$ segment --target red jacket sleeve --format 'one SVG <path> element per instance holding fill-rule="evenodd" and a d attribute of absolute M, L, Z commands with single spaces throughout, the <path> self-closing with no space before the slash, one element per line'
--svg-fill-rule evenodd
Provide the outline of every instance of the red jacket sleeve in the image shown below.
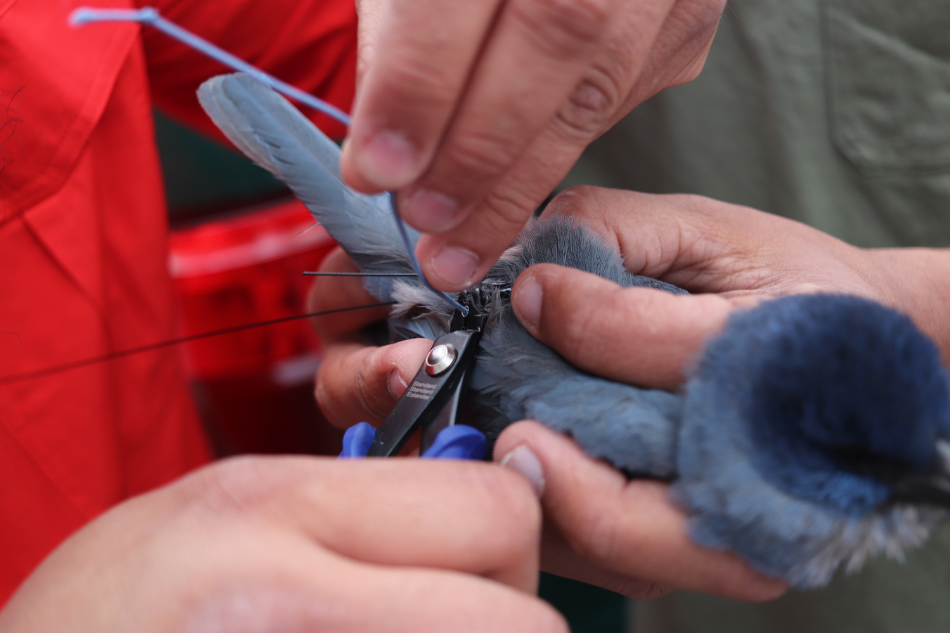
<path fill-rule="evenodd" d="M 245 60 L 285 81 L 317 96 L 348 112 L 351 106 L 355 87 L 356 52 L 356 15 L 353 0 L 215 0 L 211 2 L 190 0 L 135 0 L 141 6 L 155 6 L 167 18 Z M 154 102 L 165 112 L 184 123 L 219 139 L 223 138 L 201 109 L 195 94 L 200 83 L 214 75 L 230 71 L 221 65 L 192 50 L 154 29 L 145 28 L 142 32 Z M 305 113 L 332 138 L 341 138 L 346 134 L 343 126 L 323 115 L 304 109 Z"/>

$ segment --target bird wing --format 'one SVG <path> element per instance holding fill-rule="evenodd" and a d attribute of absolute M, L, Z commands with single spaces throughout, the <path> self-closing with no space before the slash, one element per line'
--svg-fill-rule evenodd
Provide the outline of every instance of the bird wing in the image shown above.
<path fill-rule="evenodd" d="M 249 75 L 237 73 L 212 78 L 199 87 L 198 98 L 203 108 L 227 137 L 257 164 L 271 172 L 286 184 L 344 249 L 355 263 L 365 272 L 413 272 L 399 237 L 387 195 L 367 196 L 353 191 L 344 184 L 339 173 L 340 148 L 325 135 L 282 96 Z M 391 300 L 393 280 L 387 277 L 364 278 L 366 288 L 380 300 Z M 418 239 L 419 234 L 409 228 L 412 243 Z"/>

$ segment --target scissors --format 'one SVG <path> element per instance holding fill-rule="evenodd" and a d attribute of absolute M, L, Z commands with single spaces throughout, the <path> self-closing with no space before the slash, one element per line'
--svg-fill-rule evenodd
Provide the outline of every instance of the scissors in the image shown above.
<path fill-rule="evenodd" d="M 422 366 L 390 414 L 378 429 L 363 421 L 345 431 L 340 458 L 385 457 L 396 455 L 417 430 L 421 429 L 421 458 L 483 459 L 487 448 L 486 436 L 473 427 L 458 423 L 460 409 L 464 408 L 464 401 L 482 333 L 487 322 L 492 298 L 502 293 L 510 293 L 510 287 L 497 289 L 490 281 L 459 294 L 458 300 L 469 310 L 467 315 L 457 308 L 453 314 L 448 332 L 435 340 Z"/>

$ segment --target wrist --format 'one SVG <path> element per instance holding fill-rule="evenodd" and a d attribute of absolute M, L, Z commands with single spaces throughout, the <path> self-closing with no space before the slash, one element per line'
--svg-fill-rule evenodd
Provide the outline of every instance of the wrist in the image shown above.
<path fill-rule="evenodd" d="M 950 321 L 947 317 L 950 312 L 950 249 L 900 248 L 896 249 L 869 249 L 865 251 L 872 259 L 888 280 L 887 303 L 911 317 L 914 321 L 938 346 L 945 365 L 950 366 Z"/>

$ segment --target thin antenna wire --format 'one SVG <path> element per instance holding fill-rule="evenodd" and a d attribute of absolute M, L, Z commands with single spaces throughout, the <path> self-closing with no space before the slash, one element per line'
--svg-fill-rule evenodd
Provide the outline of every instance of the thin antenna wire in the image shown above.
<path fill-rule="evenodd" d="M 280 93 L 297 100 L 349 127 L 352 120 L 346 113 L 314 96 L 280 80 L 161 16 L 157 9 L 150 7 L 135 10 L 121 9 L 101 9 L 82 7 L 73 11 L 70 17 L 70 25 L 79 26 L 100 22 L 133 22 L 153 27 L 215 60 L 231 68 L 248 74 Z M 425 277 L 416 257 L 397 206 L 395 192 L 389 191 L 388 195 L 396 224 L 411 263 L 418 277 L 426 287 L 465 315 L 469 310 L 444 292 L 436 289 Z"/>
<path fill-rule="evenodd" d="M 305 271 L 302 275 L 311 276 L 346 277 L 416 277 L 416 273 L 378 273 L 356 272 L 315 272 Z"/>
<path fill-rule="evenodd" d="M 0 376 L 0 386 L 39 378 L 79 368 L 130 356 L 207 338 L 260 327 L 264 327 L 300 319 L 318 317 L 332 314 L 371 308 L 394 305 L 395 302 L 381 302 L 324 311 L 302 314 L 249 324 L 241 325 L 184 337 L 162 341 L 157 343 L 142 346 L 62 364 L 39 370 L 6 376 Z"/>
<path fill-rule="evenodd" d="M 428 289 L 445 300 L 464 316 L 468 316 L 469 310 L 457 301 L 433 286 L 424 275 L 412 248 L 405 225 L 400 216 L 397 205 L 395 192 L 388 192 L 391 209 L 396 222 L 396 225 L 402 239 L 410 255 L 410 261 L 417 277 Z"/>
<path fill-rule="evenodd" d="M 235 70 L 249 74 L 276 91 L 301 102 L 308 106 L 333 118 L 346 126 L 350 125 L 351 118 L 340 109 L 270 75 L 206 40 L 162 17 L 156 8 L 148 7 L 136 10 L 118 9 L 101 9 L 82 7 L 72 12 L 69 19 L 71 25 L 78 26 L 101 22 L 133 22 L 153 27 L 160 31 L 215 60 Z"/>

